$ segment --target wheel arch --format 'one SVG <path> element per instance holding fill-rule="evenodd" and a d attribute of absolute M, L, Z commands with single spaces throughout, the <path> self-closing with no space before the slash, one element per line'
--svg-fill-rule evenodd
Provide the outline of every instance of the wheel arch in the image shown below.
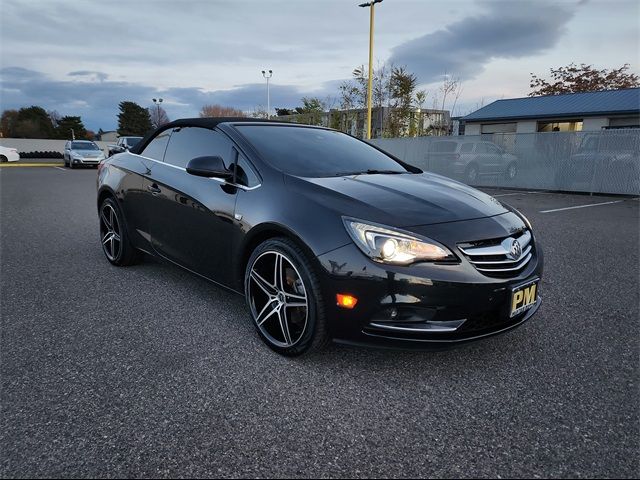
<path fill-rule="evenodd" d="M 117 197 L 117 196 L 113 190 L 110 187 L 104 186 L 99 190 L 97 198 L 97 206 L 98 210 L 99 210 L 102 203 L 105 199 L 110 197 L 112 198 L 119 204 Z"/>
<path fill-rule="evenodd" d="M 311 262 L 315 262 L 316 256 L 309 246 L 299 235 L 289 228 L 279 223 L 266 223 L 254 227 L 247 233 L 243 242 L 238 251 L 236 269 L 236 283 L 239 291 L 244 292 L 244 277 L 247 264 L 253 251 L 262 243 L 273 238 L 283 237 L 292 241 L 298 245 L 308 257 Z"/>

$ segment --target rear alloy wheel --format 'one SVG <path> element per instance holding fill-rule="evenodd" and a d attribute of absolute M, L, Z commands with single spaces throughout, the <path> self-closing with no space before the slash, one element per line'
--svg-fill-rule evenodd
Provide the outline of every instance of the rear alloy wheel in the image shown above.
<path fill-rule="evenodd" d="M 106 198 L 101 205 L 99 213 L 100 229 L 100 237 L 103 251 L 108 260 L 113 264 L 119 266 L 126 266 L 136 263 L 140 256 L 140 252 L 133 247 L 129 240 L 125 224 L 116 201 L 112 198 Z"/>
<path fill-rule="evenodd" d="M 249 260 L 245 274 L 245 291 L 248 305 L 258 333 L 268 346 L 279 353 L 290 356 L 299 355 L 309 350 L 319 349 L 327 343 L 328 336 L 318 281 L 311 264 L 302 250 L 287 238 L 267 240 L 256 249 Z"/>
<path fill-rule="evenodd" d="M 3 163 L 8 162 L 7 156 L 6 158 L 4 155 L 0 155 L 0 163 Z"/>

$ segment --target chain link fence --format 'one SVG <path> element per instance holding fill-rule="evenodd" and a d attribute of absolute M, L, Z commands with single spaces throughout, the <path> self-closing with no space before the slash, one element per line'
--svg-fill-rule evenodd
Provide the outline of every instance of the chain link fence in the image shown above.
<path fill-rule="evenodd" d="M 596 132 L 556 132 L 521 134 L 514 133 L 496 134 L 385 139 L 371 139 L 372 143 L 401 159 L 424 170 L 444 175 L 474 186 L 552 190 L 579 192 L 640 195 L 640 129 L 613 129 Z"/>

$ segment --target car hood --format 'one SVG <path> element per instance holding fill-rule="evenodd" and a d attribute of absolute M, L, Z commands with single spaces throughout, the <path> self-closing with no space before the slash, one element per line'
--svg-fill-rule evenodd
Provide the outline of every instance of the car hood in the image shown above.
<path fill-rule="evenodd" d="M 333 209 L 339 214 L 399 227 L 407 227 L 475 219 L 504 214 L 508 211 L 502 204 L 487 194 L 445 177 L 430 173 L 389 175 L 379 174 L 324 178 L 309 178 L 291 177 L 291 186 L 295 188 L 297 194 L 304 195 L 325 207 Z"/>

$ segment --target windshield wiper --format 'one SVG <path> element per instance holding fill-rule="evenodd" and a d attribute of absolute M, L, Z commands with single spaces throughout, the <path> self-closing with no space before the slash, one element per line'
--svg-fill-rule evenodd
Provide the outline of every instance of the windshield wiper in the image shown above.
<path fill-rule="evenodd" d="M 385 170 L 369 169 L 365 171 L 351 172 L 347 172 L 336 174 L 336 176 L 350 176 L 354 175 L 375 174 L 401 174 L 408 173 L 407 171 Z"/>

